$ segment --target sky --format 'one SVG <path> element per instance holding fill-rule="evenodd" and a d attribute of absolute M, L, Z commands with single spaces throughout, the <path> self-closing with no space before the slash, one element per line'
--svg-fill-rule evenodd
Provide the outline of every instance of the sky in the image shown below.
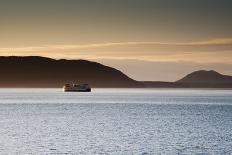
<path fill-rule="evenodd" d="M 0 0 L 0 55 L 5 56 L 26 56 L 30 55 L 43 56 L 59 59 L 63 58 L 70 59 L 85 59 L 102 63 L 118 69 L 122 71 L 129 76 L 137 80 L 143 80 L 174 81 L 193 71 L 202 69 L 209 70 L 215 70 L 224 74 L 232 75 L 232 15 L 232 0 L 19 0 Z"/>

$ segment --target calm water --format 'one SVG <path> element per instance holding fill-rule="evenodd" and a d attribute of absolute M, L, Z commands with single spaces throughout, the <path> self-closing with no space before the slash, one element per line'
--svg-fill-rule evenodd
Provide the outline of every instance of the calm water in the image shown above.
<path fill-rule="evenodd" d="M 60 154 L 113 154 L 117 155 L 138 154 L 144 155 L 153 154 L 216 154 L 232 154 L 232 90 L 218 90 L 164 89 L 96 89 L 91 93 L 64 93 L 59 89 L 0 89 L 0 154 Z"/>

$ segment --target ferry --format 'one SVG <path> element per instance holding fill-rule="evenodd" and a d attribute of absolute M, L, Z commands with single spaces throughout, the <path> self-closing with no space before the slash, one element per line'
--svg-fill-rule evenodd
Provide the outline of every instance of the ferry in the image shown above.
<path fill-rule="evenodd" d="M 65 84 L 63 87 L 63 91 L 66 92 L 91 92 L 91 87 L 87 84 L 76 84 L 72 83 L 70 84 Z"/>

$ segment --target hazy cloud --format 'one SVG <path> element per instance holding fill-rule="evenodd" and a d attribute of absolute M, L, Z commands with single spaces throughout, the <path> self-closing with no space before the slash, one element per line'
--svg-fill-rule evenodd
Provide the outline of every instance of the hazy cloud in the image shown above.
<path fill-rule="evenodd" d="M 221 62 L 232 63 L 232 38 L 224 38 L 220 39 L 217 39 L 198 42 L 182 43 L 171 43 L 149 42 L 126 42 L 104 43 L 93 44 L 61 45 L 53 45 L 33 47 L 4 48 L 0 48 L 1 55 L 38 55 L 47 56 L 55 58 L 82 59 L 133 59 L 151 61 L 182 61 L 205 62 Z"/>

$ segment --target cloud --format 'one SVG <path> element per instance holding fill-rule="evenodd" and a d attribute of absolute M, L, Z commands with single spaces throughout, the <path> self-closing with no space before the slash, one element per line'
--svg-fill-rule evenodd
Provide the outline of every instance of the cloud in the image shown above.
<path fill-rule="evenodd" d="M 47 56 L 55 58 L 65 58 L 74 59 L 78 58 L 85 59 L 105 59 L 103 58 L 112 59 L 134 59 L 152 61 L 184 61 L 207 62 L 223 62 L 232 63 L 232 38 L 223 38 L 221 39 L 215 39 L 197 42 L 183 43 L 172 43 L 150 42 L 111 42 L 107 43 L 85 44 L 61 45 L 51 45 L 45 46 L 27 47 L 5 48 L 0 48 L 1 55 L 38 55 Z"/>
<path fill-rule="evenodd" d="M 183 43 L 171 43 L 153 42 L 114 42 L 104 43 L 86 44 L 76 44 L 68 45 L 70 44 L 64 45 L 57 45 L 39 46 L 25 47 L 7 48 L 0 48 L 0 51 L 32 51 L 49 50 L 56 49 L 60 50 L 77 49 L 101 48 L 116 47 L 129 47 L 148 46 L 154 46 L 152 47 L 161 46 L 194 46 L 205 45 L 209 46 L 218 45 L 232 45 L 232 38 L 218 38 L 220 39 L 215 39 L 197 42 Z"/>
<path fill-rule="evenodd" d="M 212 45 L 210 46 L 215 45 L 232 45 L 232 38 L 220 38 L 218 39 L 213 39 L 205 41 L 195 42 L 189 43 L 192 45 Z"/>

